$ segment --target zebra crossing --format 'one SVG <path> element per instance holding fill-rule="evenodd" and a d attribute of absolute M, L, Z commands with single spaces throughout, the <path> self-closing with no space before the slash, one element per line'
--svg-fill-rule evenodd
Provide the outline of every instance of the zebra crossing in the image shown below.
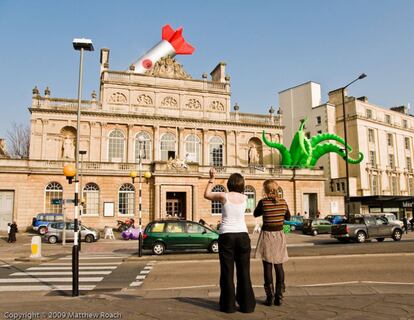
<path fill-rule="evenodd" d="M 0 278 L 0 292 L 35 291 L 61 291 L 72 290 L 72 267 L 71 256 L 67 256 L 59 259 L 55 262 L 44 262 L 37 266 L 33 266 L 22 270 L 18 267 L 14 267 L 15 272 L 10 273 L 7 277 Z M 120 256 L 96 255 L 92 254 L 86 255 L 81 254 L 79 258 L 79 291 L 88 291 L 92 290 L 102 281 L 120 266 L 127 256 Z"/>
<path fill-rule="evenodd" d="M 129 287 L 140 287 L 145 279 L 149 274 L 152 270 L 154 266 L 156 263 L 156 261 L 151 261 L 147 263 L 143 270 L 141 270 L 139 275 L 137 275 L 135 280 L 134 281 L 130 283 Z"/>

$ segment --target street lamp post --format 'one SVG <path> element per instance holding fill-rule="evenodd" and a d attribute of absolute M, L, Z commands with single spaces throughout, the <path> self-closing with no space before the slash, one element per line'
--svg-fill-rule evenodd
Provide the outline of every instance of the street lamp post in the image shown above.
<path fill-rule="evenodd" d="M 142 248 L 143 244 L 142 231 L 142 143 L 144 142 L 144 138 L 141 134 L 138 137 L 139 148 L 138 149 L 138 159 L 139 165 L 138 170 L 138 174 L 134 171 L 130 173 L 132 180 L 133 184 L 135 179 L 138 175 L 139 181 L 139 194 L 138 192 L 139 197 L 138 210 L 139 225 L 138 244 L 138 256 L 142 258 Z"/>
<path fill-rule="evenodd" d="M 348 153 L 348 147 L 347 132 L 345 104 L 345 89 L 355 82 L 359 80 L 363 79 L 368 76 L 364 73 L 363 72 L 360 76 L 349 83 L 345 86 L 341 88 L 342 98 L 343 120 L 344 131 L 345 151 L 345 157 L 344 157 L 346 169 L 346 180 L 345 201 L 345 215 L 347 219 L 348 221 L 349 219 L 349 214 L 350 216 L 349 207 L 350 194 L 349 185 L 349 174 Z"/>
<path fill-rule="evenodd" d="M 82 88 L 83 64 L 83 51 L 93 51 L 94 49 L 91 39 L 80 38 L 82 39 L 73 39 L 73 49 L 80 51 L 79 79 L 78 86 L 78 98 L 77 121 L 76 139 L 75 162 L 76 169 L 75 178 L 74 210 L 74 242 L 72 250 L 72 296 L 79 296 L 79 250 L 78 246 L 79 240 L 78 224 L 79 206 L 79 178 L 78 174 L 79 170 L 79 158 L 80 136 L 80 122 L 81 110 Z"/>
<path fill-rule="evenodd" d="M 81 208 L 79 212 L 79 217 L 80 217 L 79 221 L 80 227 L 80 229 L 82 224 L 81 221 L 81 217 L 84 212 L 84 207 L 83 188 L 82 182 L 83 170 L 83 156 L 88 152 L 84 150 L 80 150 L 79 153 L 81 155 L 80 168 L 80 188 L 79 186 L 80 192 L 80 196 Z M 80 230 L 79 245 L 79 251 L 81 251 L 81 232 Z"/>

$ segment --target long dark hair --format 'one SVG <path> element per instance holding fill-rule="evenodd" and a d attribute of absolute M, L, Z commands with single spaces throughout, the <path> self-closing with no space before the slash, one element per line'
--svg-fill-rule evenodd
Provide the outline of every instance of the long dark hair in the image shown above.
<path fill-rule="evenodd" d="M 227 182 L 227 188 L 229 192 L 233 192 L 244 193 L 245 183 L 244 178 L 241 174 L 237 173 L 232 173 L 234 174 L 231 174 Z"/>

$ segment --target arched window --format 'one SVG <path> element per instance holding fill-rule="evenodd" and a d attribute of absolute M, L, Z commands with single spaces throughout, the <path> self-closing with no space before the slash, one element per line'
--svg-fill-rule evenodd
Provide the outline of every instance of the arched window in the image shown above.
<path fill-rule="evenodd" d="M 83 209 L 83 214 L 92 215 L 99 215 L 99 186 L 94 183 L 87 183 L 83 189 L 83 198 L 85 201 Z"/>
<path fill-rule="evenodd" d="M 220 201 L 212 201 L 211 212 L 211 214 L 215 215 L 223 213 L 222 212 L 222 205 Z M 212 192 L 225 192 L 225 188 L 224 187 L 220 185 L 217 185 L 213 187 Z"/>
<path fill-rule="evenodd" d="M 45 191 L 45 213 L 62 213 L 63 192 L 63 188 L 62 185 L 56 182 L 51 182 L 46 186 Z"/>
<path fill-rule="evenodd" d="M 140 139 L 141 141 L 141 159 L 144 160 L 151 160 L 152 156 L 151 157 L 152 151 L 152 147 L 151 138 L 149 134 L 145 132 L 141 132 L 136 135 L 135 140 L 135 160 L 137 163 L 139 159 Z"/>
<path fill-rule="evenodd" d="M 120 130 L 117 129 L 112 131 L 109 135 L 108 161 L 113 162 L 123 162 L 124 160 L 125 138 L 124 133 Z"/>
<path fill-rule="evenodd" d="M 220 137 L 216 136 L 215 136 L 210 139 L 209 147 L 210 163 L 211 166 L 215 166 L 219 167 L 223 166 L 223 141 Z"/>
<path fill-rule="evenodd" d="M 247 200 L 246 213 L 252 214 L 254 210 L 256 205 L 256 201 L 255 190 L 252 186 L 248 185 L 246 186 L 245 187 L 244 193 L 247 197 Z"/>
<path fill-rule="evenodd" d="M 124 215 L 132 215 L 134 214 L 135 202 L 135 188 L 132 184 L 126 183 L 121 186 L 119 190 L 118 204 L 118 208 L 119 214 Z"/>
<path fill-rule="evenodd" d="M 170 158 L 175 159 L 176 151 L 176 136 L 170 133 L 166 133 L 161 137 L 160 141 L 161 141 L 160 145 L 161 155 L 161 161 L 168 161 Z"/>
<path fill-rule="evenodd" d="M 186 160 L 190 162 L 200 162 L 200 140 L 197 135 L 191 134 L 186 137 L 185 142 L 185 146 Z"/>

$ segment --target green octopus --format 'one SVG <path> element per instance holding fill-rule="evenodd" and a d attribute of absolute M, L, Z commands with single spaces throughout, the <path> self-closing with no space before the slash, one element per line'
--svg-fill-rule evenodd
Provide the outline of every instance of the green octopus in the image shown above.
<path fill-rule="evenodd" d="M 320 157 L 329 152 L 334 152 L 340 155 L 346 161 L 346 156 L 345 149 L 337 144 L 327 143 L 320 144 L 322 141 L 333 140 L 345 146 L 345 145 L 345 141 L 340 137 L 331 133 L 322 133 L 312 137 L 311 139 L 307 138 L 303 130 L 305 122 L 308 120 L 304 118 L 301 122 L 299 129 L 296 133 L 291 144 L 290 150 L 288 150 L 286 146 L 280 143 L 269 141 L 264 130 L 262 134 L 262 140 L 269 147 L 278 149 L 281 154 L 281 163 L 284 168 L 314 168 Z M 359 164 L 364 158 L 363 153 L 359 152 L 359 156 L 358 159 L 353 159 L 348 156 L 347 161 L 352 164 Z M 347 144 L 348 154 L 352 152 L 352 148 Z"/>

